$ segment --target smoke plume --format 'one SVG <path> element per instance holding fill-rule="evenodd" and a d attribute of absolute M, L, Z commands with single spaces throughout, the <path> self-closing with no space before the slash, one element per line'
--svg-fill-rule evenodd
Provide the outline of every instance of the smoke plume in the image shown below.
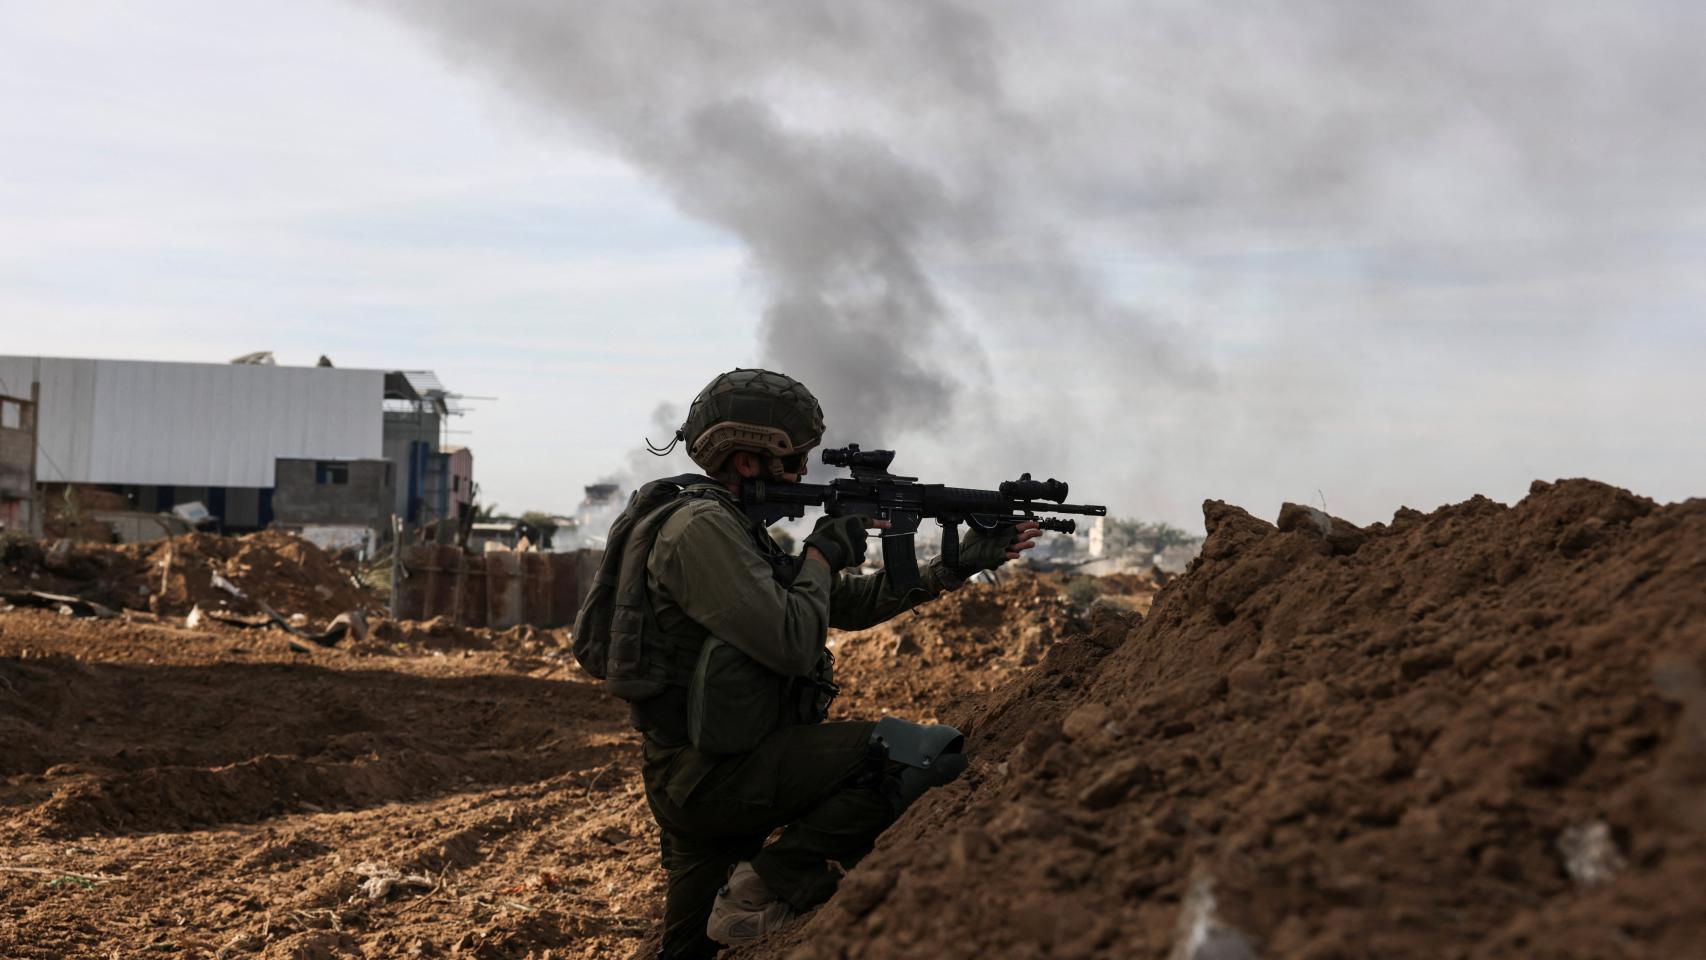
<path fill-rule="evenodd" d="M 968 483 L 1023 469 L 1082 472 L 1122 505 L 1178 520 L 1202 494 L 1305 497 L 1320 486 L 1361 484 L 1373 459 L 1398 480 L 1365 486 L 1370 507 L 1390 509 L 1393 497 L 1459 495 L 1450 457 L 1480 456 L 1492 484 L 1580 460 L 1534 441 L 1535 422 L 1514 420 L 1470 446 L 1425 435 L 1470 390 L 1494 390 L 1494 405 L 1521 393 L 1500 362 L 1529 356 L 1542 391 L 1560 390 L 1641 305 L 1640 278 L 1621 267 L 1694 228 L 1706 206 L 1706 108 L 1698 50 L 1706 7 L 1666 2 L 1251 0 L 1211 6 L 1174 0 L 1040 4 L 1006 0 L 900 0 L 749 2 L 419 0 L 390 4 L 460 63 L 531 100 L 578 138 L 594 137 L 651 177 L 682 211 L 739 237 L 764 301 L 758 361 L 807 381 L 826 404 L 833 440 L 938 442 L 896 466 L 972 470 Z M 1423 383 L 1426 404 L 1390 410 L 1368 392 L 1407 376 Z"/>

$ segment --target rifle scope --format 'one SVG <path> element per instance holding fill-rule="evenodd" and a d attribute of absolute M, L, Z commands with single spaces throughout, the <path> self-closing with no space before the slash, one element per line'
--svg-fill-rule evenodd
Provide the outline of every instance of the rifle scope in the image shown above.
<path fill-rule="evenodd" d="M 842 448 L 826 448 L 822 454 L 822 461 L 827 465 L 840 467 L 886 471 L 896 455 L 894 450 L 861 450 L 859 445 L 855 443 Z"/>
<path fill-rule="evenodd" d="M 1034 500 L 1042 500 L 1060 503 L 1068 498 L 1068 483 L 1051 478 L 1047 480 L 1033 480 L 1029 473 L 1025 473 L 1018 480 L 1001 482 L 998 488 L 1000 495 L 1006 499 L 1027 501 Z"/>

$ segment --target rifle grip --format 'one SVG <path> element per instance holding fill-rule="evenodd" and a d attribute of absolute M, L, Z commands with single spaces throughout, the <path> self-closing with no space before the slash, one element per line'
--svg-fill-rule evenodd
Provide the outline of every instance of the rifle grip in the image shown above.
<path fill-rule="evenodd" d="M 882 537 L 884 568 L 888 575 L 890 586 L 905 592 L 921 584 L 921 575 L 917 565 L 912 532 L 900 534 L 886 534 Z"/>
<path fill-rule="evenodd" d="M 944 520 L 942 523 L 943 529 L 941 544 L 941 555 L 943 563 L 951 568 L 959 564 L 960 548 L 957 522 Z"/>

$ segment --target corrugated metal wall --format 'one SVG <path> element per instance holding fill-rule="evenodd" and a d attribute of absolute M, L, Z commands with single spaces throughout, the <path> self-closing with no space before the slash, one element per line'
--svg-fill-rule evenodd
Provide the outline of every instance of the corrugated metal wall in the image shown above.
<path fill-rule="evenodd" d="M 396 582 L 395 615 L 402 619 L 426 620 L 442 616 L 459 625 L 502 629 L 521 624 L 551 628 L 571 625 L 597 571 L 603 552 L 586 550 L 569 553 L 510 552 L 472 553 L 453 546 L 427 544 L 405 547 L 401 558 L 402 574 Z"/>
<path fill-rule="evenodd" d="M 41 380 L 39 481 L 44 482 L 245 487 L 273 487 L 276 458 L 371 459 L 381 457 L 384 372 L 329 368 L 177 363 L 0 356 L 0 385 L 27 393 L 32 379 Z"/>

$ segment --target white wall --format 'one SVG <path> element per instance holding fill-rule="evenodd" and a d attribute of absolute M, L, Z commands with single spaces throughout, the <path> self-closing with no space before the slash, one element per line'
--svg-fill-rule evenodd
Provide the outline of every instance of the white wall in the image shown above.
<path fill-rule="evenodd" d="M 381 457 L 383 372 L 331 368 L 179 363 L 0 356 L 0 392 L 28 397 L 32 380 L 41 381 L 39 481 L 155 485 L 272 487 L 276 458 L 369 459 Z"/>

